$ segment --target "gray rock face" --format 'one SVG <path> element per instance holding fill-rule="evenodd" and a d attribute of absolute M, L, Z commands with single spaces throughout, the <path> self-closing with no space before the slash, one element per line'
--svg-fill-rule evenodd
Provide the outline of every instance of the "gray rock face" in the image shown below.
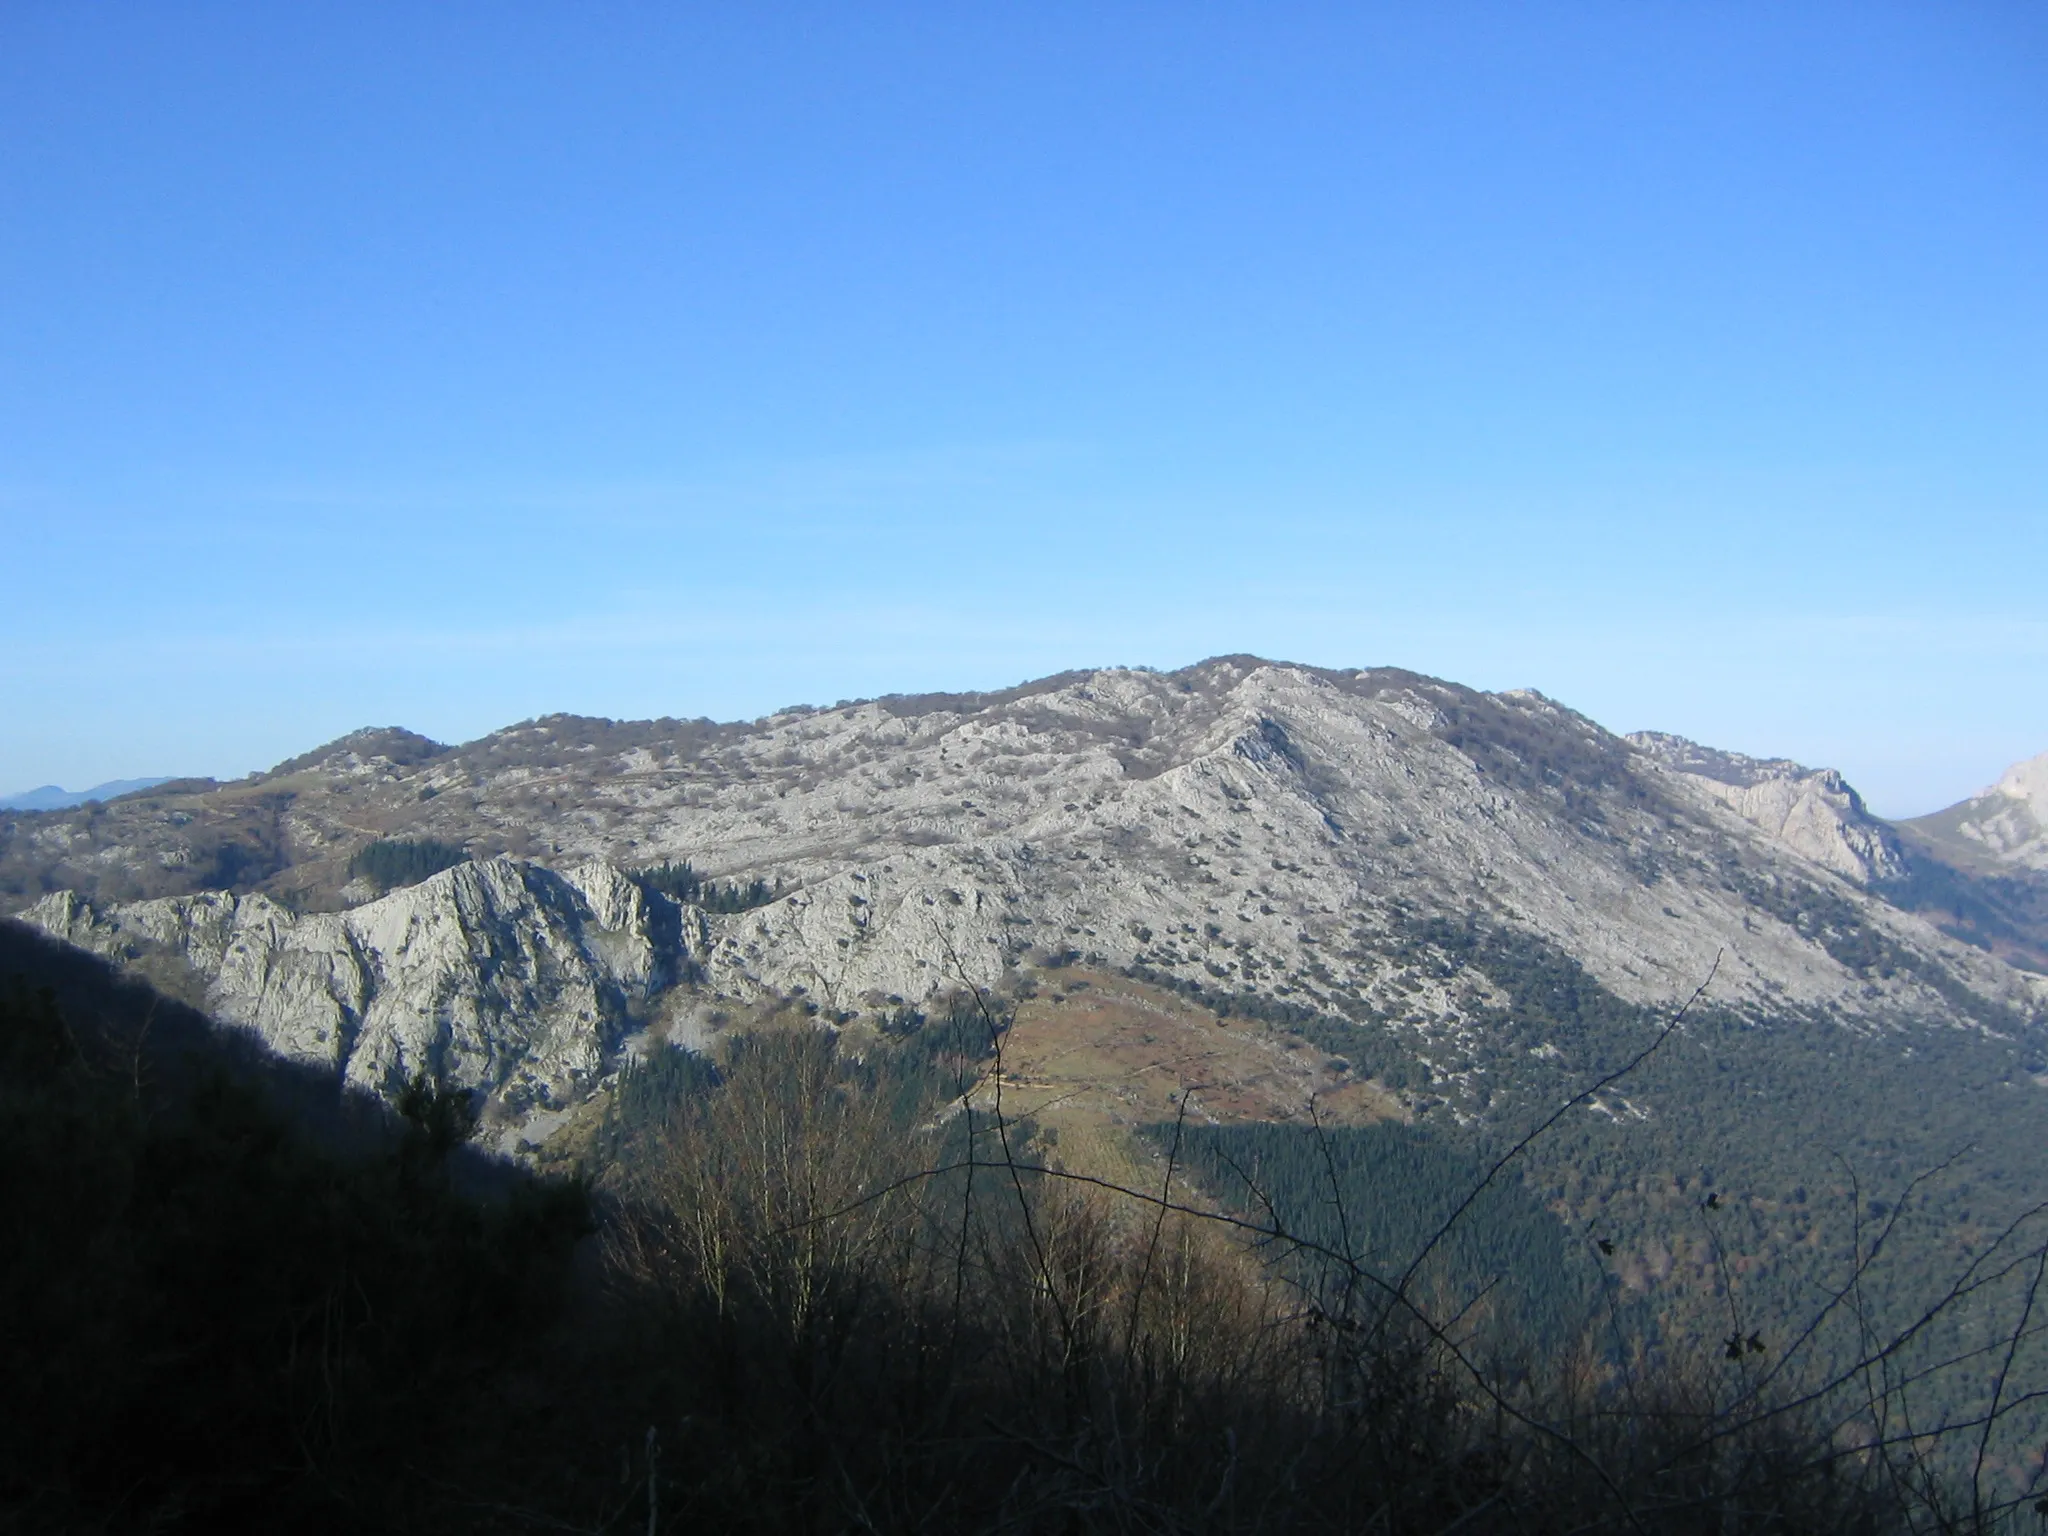
<path fill-rule="evenodd" d="M 117 960 L 164 955 L 184 964 L 204 984 L 206 1005 L 220 1020 L 248 1027 L 284 1056 L 331 1068 L 350 1083 L 389 1095 L 419 1072 L 453 1087 L 478 1090 L 513 1108 L 572 1096 L 605 1068 L 637 1005 L 670 983 L 688 952 L 690 933 L 608 865 L 589 864 L 559 874 L 533 864 L 498 859 L 462 866 L 347 913 L 293 914 L 265 896 L 220 893 L 142 902 L 100 910 L 70 893 L 53 894 L 22 914 L 26 921 L 74 944 Z"/>
<path fill-rule="evenodd" d="M 1626 738 L 1692 792 L 1718 801 L 1792 851 L 1836 873 L 1866 884 L 1899 878 L 1905 871 L 1905 858 L 1895 833 L 1884 823 L 1868 813 L 1858 793 L 1834 769 L 1812 769 L 1785 759 L 1762 760 L 1711 748 L 1665 733 L 1641 732 Z"/>
<path fill-rule="evenodd" d="M 96 821 L 38 818 L 15 829 L 12 855 L 122 886 L 179 848 L 234 835 L 261 806 L 282 861 L 271 888 L 342 894 L 348 853 L 376 834 L 513 850 L 351 909 L 297 916 L 259 892 L 202 892 L 138 901 L 51 896 L 24 914 L 42 928 L 107 954 L 154 946 L 193 967 L 218 1015 L 259 1030 L 280 1049 L 384 1090 L 424 1068 L 518 1108 L 562 1098 L 610 1064 L 642 1003 L 687 969 L 712 1000 L 801 994 L 839 1018 L 1002 977 L 1007 967 L 1073 957 L 1314 1010 L 1456 1033 L 1463 1007 L 1402 936 L 1433 915 L 1540 934 L 1626 999 L 1658 1003 L 1685 995 L 1723 954 L 1715 996 L 1736 1009 L 1827 1008 L 1848 1023 L 1959 1022 L 1954 985 L 2032 1018 L 2048 1005 L 2048 984 L 1952 940 L 1864 889 L 1896 866 L 1897 847 L 1837 774 L 1719 754 L 1667 737 L 1619 738 L 1535 693 L 1482 694 L 1408 673 L 1332 671 L 1233 657 L 1170 674 L 1118 670 L 1061 676 L 1000 694 L 889 700 L 780 714 L 745 726 L 543 719 L 457 749 L 361 738 L 249 784 L 110 808 Z M 772 903 L 724 917 L 655 899 L 618 872 L 686 859 L 710 878 L 781 882 Z M 1841 924 L 1916 964 L 1855 970 Z"/>
<path fill-rule="evenodd" d="M 1995 784 L 1956 806 L 1903 824 L 1967 866 L 1990 871 L 2048 873 L 2048 752 L 2009 767 Z"/>

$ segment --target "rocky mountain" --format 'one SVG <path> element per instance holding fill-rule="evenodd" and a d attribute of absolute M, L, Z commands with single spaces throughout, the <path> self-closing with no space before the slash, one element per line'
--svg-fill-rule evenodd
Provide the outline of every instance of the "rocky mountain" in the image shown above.
<path fill-rule="evenodd" d="M 1952 934 L 2022 967 L 2048 973 L 2048 753 L 2009 768 L 1993 786 L 1944 811 L 1898 823 L 1896 829 L 1907 859 L 1904 875 L 1883 887 L 1888 898 Z"/>
<path fill-rule="evenodd" d="M 1961 866 L 1999 873 L 2022 871 L 2048 873 L 2048 752 L 2009 767 L 1996 783 L 1961 803 L 1902 824 L 1909 834 Z"/>
<path fill-rule="evenodd" d="M 29 924 L 85 950 L 137 965 L 227 1022 L 251 1028 L 282 1056 L 332 1069 L 348 1084 L 393 1098 L 415 1076 L 484 1094 L 492 1128 L 524 1127 L 583 1093 L 614 1062 L 638 1010 L 689 970 L 691 946 L 702 947 L 701 923 L 599 862 L 557 873 L 535 864 L 501 858 L 467 864 L 346 913 L 295 914 L 264 895 L 219 892 L 94 909 L 69 891 L 47 897 L 24 914 Z"/>
<path fill-rule="evenodd" d="M 2034 972 L 2048 973 L 2048 870 L 2034 861 L 2048 859 L 2048 836 L 2041 833 L 2033 795 L 2048 795 L 2048 771 L 2041 758 L 2015 766 L 1992 788 L 1946 811 L 1894 825 L 1870 815 L 1855 790 L 1833 769 L 1811 769 L 1785 759 L 1757 760 L 1660 733 L 1643 732 L 1627 739 L 1697 791 L 1717 798 L 1779 842 L 1869 889 L 1900 910 L 1911 911 L 1949 935 Z"/>
<path fill-rule="evenodd" d="M 1914 1330 L 1895 1361 L 1901 1380 L 1972 1379 L 1916 1398 L 1922 1422 L 1970 1423 L 1984 1345 L 2031 1316 L 2032 1294 L 1976 1293 L 1917 1323 L 1969 1268 L 2026 1279 L 2004 1236 L 2048 1203 L 2048 973 L 2048 903 L 2029 909 L 2029 779 L 2012 775 L 1954 819 L 1969 857 L 1918 826 L 1878 822 L 1837 773 L 1720 752 L 1668 735 L 1619 736 L 1536 692 L 1482 693 L 1407 672 L 1331 670 L 1226 656 L 1175 672 L 1076 672 L 989 694 L 883 698 L 729 724 L 546 717 L 452 748 L 395 728 L 359 732 L 235 784 L 183 781 L 76 810 L 0 814 L 0 904 L 25 926 L 108 959 L 335 1083 L 421 1103 L 408 1084 L 468 1091 L 488 1150 L 602 1177 L 620 1174 L 758 1053 L 735 1037 L 832 1030 L 836 1058 L 879 1083 L 922 1062 L 956 1099 L 900 1136 L 987 1132 L 1000 1106 L 1005 1147 L 1088 1180 L 1216 1204 L 1270 1194 L 1392 1281 L 1506 1148 L 1522 1146 L 1441 1284 L 1502 1312 L 1714 1369 L 1840 1371 L 1864 1334 L 1815 1347 L 1808 1327 L 1857 1276 L 1856 1329 Z M 2029 1388 L 2012 1444 L 2048 1438 Z M 2038 1339 L 2013 1358 L 2016 1383 L 2048 1372 Z"/>
<path fill-rule="evenodd" d="M 1689 993 L 1722 956 L 1713 994 L 1732 1019 L 1822 1018 L 1854 1032 L 1960 1027 L 2010 1040 L 2027 1057 L 2048 1005 L 2048 980 L 2013 968 L 1885 898 L 1910 859 L 1837 774 L 1714 752 L 1666 735 L 1623 739 L 1534 692 L 1486 694 L 1398 670 L 1336 671 L 1227 656 L 1173 673 L 1121 670 L 1066 674 L 995 693 L 887 698 L 730 724 L 547 717 L 451 749 L 398 729 L 361 732 L 236 784 L 185 781 L 79 811 L 0 817 L 0 893 L 35 927 L 172 977 L 221 1017 L 256 1028 L 281 1049 L 386 1090 L 420 1070 L 487 1092 L 508 1136 L 533 1132 L 645 1035 L 709 1028 L 721 1009 L 793 998 L 846 1025 L 950 991 L 1079 964 L 1277 1020 L 1335 1020 L 1361 1033 L 1361 1048 L 1425 1063 L 1406 1102 L 1478 1115 L 1493 1095 L 1483 1066 L 1505 985 L 1451 957 L 1442 923 L 1543 946 L 1624 1007 L 1661 1006 Z M 441 849 L 460 865 L 390 894 L 363 873 L 371 846 Z M 696 878 L 756 885 L 749 901 L 706 902 L 648 872 L 688 861 Z"/>

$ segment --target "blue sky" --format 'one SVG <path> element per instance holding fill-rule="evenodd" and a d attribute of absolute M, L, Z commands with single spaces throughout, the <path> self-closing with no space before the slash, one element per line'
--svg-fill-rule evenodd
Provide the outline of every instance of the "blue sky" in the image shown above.
<path fill-rule="evenodd" d="M 17 0 L 0 29 L 0 790 L 153 773 L 242 774 L 363 723 L 399 723 L 456 741 L 540 712 L 731 717 L 879 692 L 1001 685 L 1061 668 L 1249 651 L 1330 665 L 1395 663 L 1485 687 L 1536 686 L 1619 730 L 1652 727 L 1842 767 L 1883 812 L 1911 815 L 1960 797 L 2048 744 L 2048 12 L 2036 5 L 1077 5 L 67 5 Z"/>

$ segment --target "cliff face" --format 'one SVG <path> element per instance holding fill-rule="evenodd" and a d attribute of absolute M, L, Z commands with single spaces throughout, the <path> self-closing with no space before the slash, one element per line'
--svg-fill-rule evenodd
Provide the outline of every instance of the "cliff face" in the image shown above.
<path fill-rule="evenodd" d="M 240 785 L 157 790 L 89 813 L 13 819 L 0 865 L 17 883 L 74 887 L 26 907 L 28 921 L 100 953 L 172 955 L 200 980 L 212 1009 L 298 1055 L 385 1090 L 422 1069 L 488 1092 L 511 1113 L 562 1101 L 611 1062 L 638 1020 L 679 975 L 701 977 L 703 1003 L 795 995 L 844 1020 L 1026 967 L 1079 959 L 1333 1017 L 1381 1020 L 1456 1041 L 1477 1004 L 1444 984 L 1412 936 L 1432 916 L 1530 934 L 1564 952 L 1624 1000 L 1657 1004 L 1686 994 L 1722 954 L 1716 997 L 1756 1016 L 1822 1009 L 1856 1027 L 2035 1016 L 2048 986 L 1950 939 L 1871 892 L 1895 870 L 1899 846 L 1836 774 L 1721 754 L 1667 737 L 1620 738 L 1535 693 L 1487 695 L 1407 673 L 1331 671 L 1226 657 L 1174 674 L 1111 670 L 1053 678 L 1000 694 L 887 699 L 730 726 L 548 718 L 451 750 L 394 732 L 365 733 Z M 378 835 L 465 844 L 481 860 L 348 909 L 347 856 Z M 774 900 L 723 917 L 668 901 L 621 874 L 685 858 L 706 876 L 769 881 Z M 221 889 L 120 899 L 149 880 L 189 881 L 195 862 L 218 869 L 255 820 L 268 840 Z"/>
<path fill-rule="evenodd" d="M 1631 734 L 1627 740 L 1669 772 L 1687 792 L 1720 802 L 1785 847 L 1842 876 L 1869 885 L 1903 876 L 1906 857 L 1892 828 L 1868 813 L 1858 793 L 1833 769 L 1811 769 L 1785 759 L 1757 759 L 1704 746 L 1681 737 L 1653 732 Z"/>
<path fill-rule="evenodd" d="M 692 938 L 676 910 L 600 863 L 559 872 L 503 858 L 468 864 L 349 912 L 295 915 L 264 895 L 207 894 L 98 908 L 70 892 L 49 896 L 23 914 L 27 923 L 116 961 L 170 961 L 195 977 L 215 1018 L 251 1029 L 285 1057 L 330 1067 L 349 1083 L 389 1095 L 418 1073 L 451 1086 L 479 1091 L 512 1113 L 572 1098 L 604 1069 L 645 1001 L 675 980 Z"/>

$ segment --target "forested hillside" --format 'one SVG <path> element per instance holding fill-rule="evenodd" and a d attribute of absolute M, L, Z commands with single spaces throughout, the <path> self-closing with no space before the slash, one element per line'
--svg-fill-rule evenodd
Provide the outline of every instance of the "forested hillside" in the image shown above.
<path fill-rule="evenodd" d="M 711 1058 L 667 1049 L 624 1073 L 569 1176 L 540 1181 L 468 1158 L 469 1101 L 422 1081 L 390 1116 L 281 1069 L 90 961 L 9 929 L 0 1010 L 8 1148 L 5 1362 L 20 1407 L 0 1433 L 0 1510 L 17 1530 L 395 1530 L 1346 1530 L 1975 1531 L 2032 1519 L 2030 1473 L 2010 1449 L 2034 1367 L 1997 1349 L 1966 1355 L 1960 1372 L 2001 1400 L 1899 1433 L 1919 1335 L 1974 1303 L 2007 1343 L 2028 1331 L 2022 1302 L 2047 1250 L 2030 1230 L 1976 1276 L 2003 1275 L 1973 1299 L 1923 1292 L 1928 1322 L 1903 1334 L 1855 1299 L 1862 1349 L 1842 1361 L 1745 1313 L 1711 1352 L 1644 1346 L 1642 1310 L 1618 1304 L 1601 1234 L 1587 1247 L 1504 1166 L 1417 1128 L 1163 1125 L 1152 1132 L 1161 1183 L 1121 1184 L 1075 1169 L 1035 1124 L 1003 1106 L 1002 1052 L 1016 1025 L 1004 999 L 959 993 L 940 1013 L 901 1011 L 862 1045 L 793 1007 L 728 1035 Z"/>

